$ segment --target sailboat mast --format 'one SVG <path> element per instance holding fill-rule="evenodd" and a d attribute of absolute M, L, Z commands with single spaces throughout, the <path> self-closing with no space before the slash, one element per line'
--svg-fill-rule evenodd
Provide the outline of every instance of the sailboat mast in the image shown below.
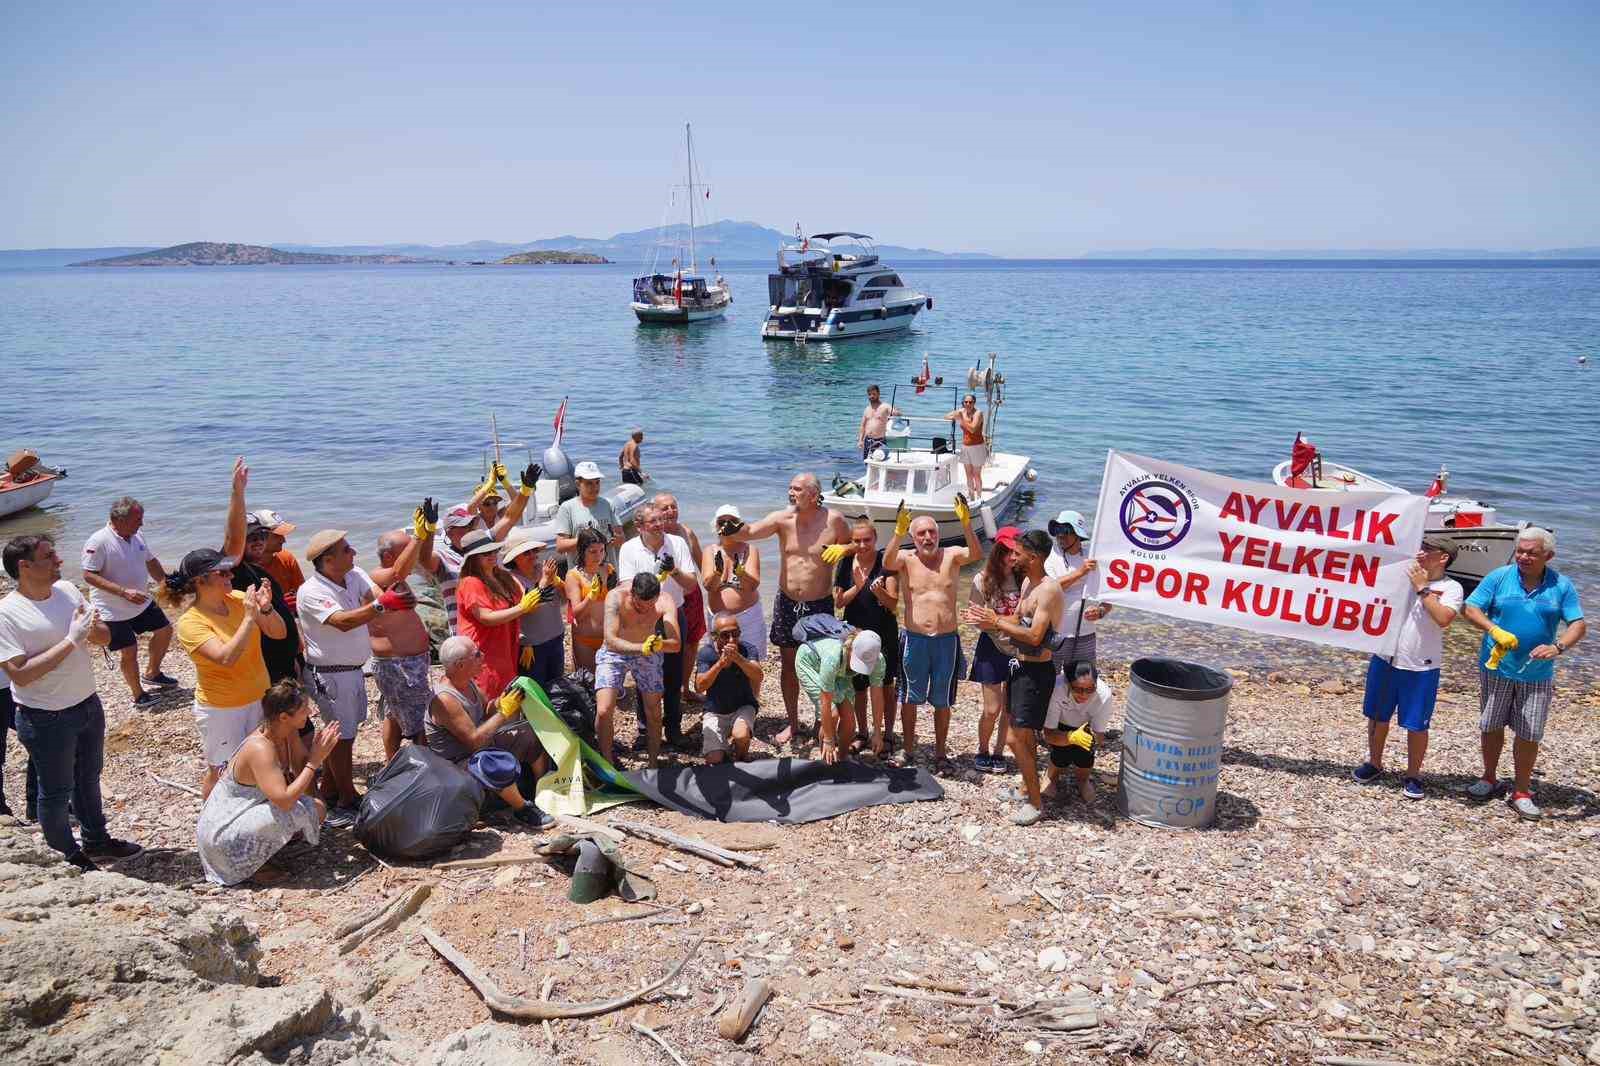
<path fill-rule="evenodd" d="M 694 214 L 695 200 L 691 126 L 686 122 L 686 141 L 688 180 L 689 220 L 689 237 L 691 257 L 690 269 L 693 274 L 698 272 L 695 244 L 695 219 Z"/>

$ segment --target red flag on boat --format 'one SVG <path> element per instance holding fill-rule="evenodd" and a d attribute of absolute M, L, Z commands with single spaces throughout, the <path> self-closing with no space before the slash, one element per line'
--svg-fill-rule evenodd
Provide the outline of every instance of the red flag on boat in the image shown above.
<path fill-rule="evenodd" d="M 1446 484 L 1447 472 L 1442 466 L 1441 469 L 1424 495 L 1429 498 L 1435 498 L 1443 494 L 1446 490 Z"/>
<path fill-rule="evenodd" d="M 1298 433 L 1292 445 L 1290 479 L 1300 478 L 1310 469 L 1318 454 L 1317 450 L 1314 444 Z"/>
<path fill-rule="evenodd" d="M 924 363 L 921 376 L 912 380 L 915 385 L 915 393 L 919 395 L 924 392 L 931 378 L 931 371 L 926 353 L 925 352 Z"/>
<path fill-rule="evenodd" d="M 559 446 L 563 436 L 564 430 L 564 417 L 568 399 L 564 397 L 559 407 L 554 420 L 554 437 L 553 446 Z"/>

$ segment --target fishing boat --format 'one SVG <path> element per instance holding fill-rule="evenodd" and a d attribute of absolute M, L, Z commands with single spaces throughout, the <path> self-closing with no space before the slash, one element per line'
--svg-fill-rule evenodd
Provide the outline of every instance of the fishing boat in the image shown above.
<path fill-rule="evenodd" d="M 914 516 L 930 515 L 938 522 L 941 544 L 963 543 L 964 533 L 955 512 L 955 495 L 968 492 L 954 424 L 945 416 L 959 407 L 959 390 L 930 377 L 926 362 L 922 376 L 913 381 L 913 390 L 892 386 L 889 402 L 892 411 L 884 445 L 865 458 L 865 473 L 852 479 L 836 474 L 822 504 L 848 519 L 871 518 L 884 544 L 893 536 L 897 510 L 902 500 Z M 1005 379 L 995 369 L 995 355 L 989 354 L 987 368 L 980 364 L 967 372 L 966 385 L 985 405 L 984 431 L 990 457 L 982 470 L 980 497 L 968 501 L 982 535 L 992 540 L 1003 517 L 1021 501 L 1023 484 L 1037 479 L 1028 456 L 995 450 L 997 415 L 1003 404 Z"/>
<path fill-rule="evenodd" d="M 633 279 L 633 299 L 631 307 L 641 324 L 660 325 L 681 325 L 720 318 L 732 301 L 731 292 L 725 279 L 718 273 L 710 280 L 699 272 L 695 238 L 697 189 L 709 194 L 704 182 L 697 182 L 691 128 L 685 124 L 687 162 L 686 170 L 687 212 L 687 240 L 667 241 L 671 227 L 664 225 L 654 249 L 649 272 Z M 655 270 L 661 252 L 670 244 L 676 244 L 679 254 L 672 259 L 670 273 Z M 709 262 L 715 274 L 716 262 L 714 256 Z M 682 255 L 685 250 L 687 254 L 687 266 Z"/>
<path fill-rule="evenodd" d="M 66 478 L 66 471 L 54 469 L 41 464 L 36 453 L 28 449 L 22 449 L 9 456 L 4 471 L 0 471 L 0 517 L 5 517 L 39 505 L 50 496 L 58 482 Z"/>
<path fill-rule="evenodd" d="M 1446 573 L 1469 587 L 1478 584 L 1490 571 L 1510 563 L 1519 531 L 1529 524 L 1525 522 L 1512 524 L 1498 520 L 1496 508 L 1473 498 L 1449 493 L 1448 485 L 1449 472 L 1442 464 L 1426 494 L 1430 501 L 1424 537 L 1454 546 L 1458 554 Z M 1322 491 L 1364 491 L 1401 493 L 1409 491 L 1350 467 L 1324 460 L 1314 444 L 1297 433 L 1290 458 L 1274 467 L 1273 481 L 1283 487 Z"/>
<path fill-rule="evenodd" d="M 920 311 L 933 308 L 933 299 L 905 284 L 897 271 L 881 263 L 870 235 L 844 231 L 821 233 L 800 239 L 797 225 L 796 243 L 783 245 L 778 252 L 778 272 L 769 275 L 769 311 L 762 325 L 762 339 L 834 340 L 884 334 L 909 328 Z"/>

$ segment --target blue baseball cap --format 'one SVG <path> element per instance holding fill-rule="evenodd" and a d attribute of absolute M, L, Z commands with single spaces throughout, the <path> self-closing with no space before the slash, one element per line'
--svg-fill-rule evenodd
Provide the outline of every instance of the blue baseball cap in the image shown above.
<path fill-rule="evenodd" d="M 1087 539 L 1091 532 L 1090 524 L 1080 512 L 1068 509 L 1060 511 L 1056 517 L 1047 523 L 1049 532 L 1053 537 L 1070 531 L 1074 533 L 1081 539 Z"/>

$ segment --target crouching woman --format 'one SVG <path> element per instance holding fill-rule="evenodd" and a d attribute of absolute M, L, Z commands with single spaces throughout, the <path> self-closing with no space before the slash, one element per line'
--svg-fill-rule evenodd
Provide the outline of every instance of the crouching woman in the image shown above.
<path fill-rule="evenodd" d="M 315 733 L 308 754 L 298 736 L 309 718 L 312 704 L 301 684 L 287 678 L 270 687 L 260 701 L 263 719 L 257 729 L 238 747 L 206 801 L 196 830 L 200 861 L 209 882 L 232 886 L 253 877 L 259 883 L 272 883 L 285 875 L 268 861 L 298 832 L 311 844 L 317 844 L 325 805 L 312 794 L 318 770 L 340 739 L 338 723 L 326 724 Z"/>

